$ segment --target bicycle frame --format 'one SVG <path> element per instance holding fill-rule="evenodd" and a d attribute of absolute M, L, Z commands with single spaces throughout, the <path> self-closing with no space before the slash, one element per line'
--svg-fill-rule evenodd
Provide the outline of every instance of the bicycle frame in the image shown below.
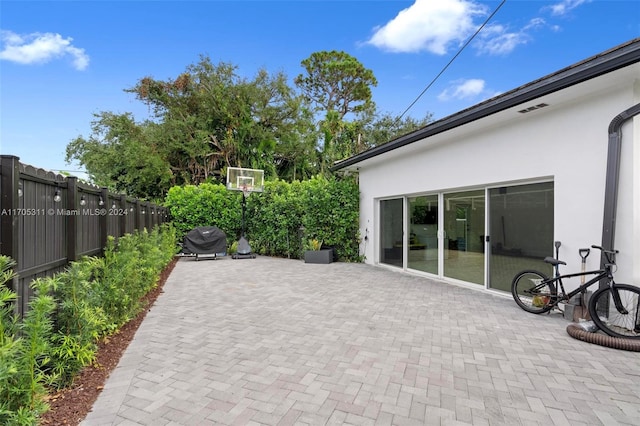
<path fill-rule="evenodd" d="M 619 313 L 627 315 L 629 313 L 622 304 L 619 294 L 614 285 L 610 264 L 607 264 L 604 269 L 595 270 L 569 274 L 561 275 L 557 275 L 552 278 L 545 280 L 543 284 L 559 282 L 560 290 L 559 295 L 553 303 L 554 307 L 555 306 L 562 301 L 567 301 L 576 295 L 583 292 L 588 288 L 594 284 L 601 281 L 602 279 L 606 279 L 608 284 L 612 289 L 611 293 L 613 297 L 615 306 Z M 568 293 L 567 294 L 562 281 L 563 278 L 572 278 L 588 275 L 596 275 L 595 277 L 581 285 L 576 289 Z"/>
<path fill-rule="evenodd" d="M 582 259 L 582 271 L 566 274 L 560 274 L 559 265 L 567 265 L 559 259 L 556 252 L 556 257 L 545 257 L 542 261 L 553 266 L 555 270 L 553 277 L 547 277 L 544 273 L 534 270 L 523 270 L 514 277 L 511 287 L 512 296 L 517 304 L 525 311 L 536 314 L 546 313 L 558 308 L 559 304 L 571 303 L 570 299 L 579 294 L 585 294 L 587 289 L 597 283 L 599 284 L 587 303 L 583 299 L 581 307 L 588 307 L 588 316 L 595 325 L 610 336 L 636 339 L 640 340 L 640 289 L 632 285 L 615 283 L 614 274 L 616 267 L 615 256 L 618 250 L 606 250 L 599 246 L 594 245 L 590 247 L 601 250 L 606 262 L 600 264 L 600 269 L 585 271 L 585 262 L 589 249 L 579 249 L 579 253 Z M 580 285 L 572 291 L 567 292 L 564 285 L 564 279 L 580 277 Z M 585 282 L 586 275 L 593 277 Z M 561 245 L 556 241 L 556 249 Z M 580 315 L 584 315 L 584 309 Z"/>
<path fill-rule="evenodd" d="M 561 301 L 570 299 L 580 293 L 584 292 L 589 287 L 606 277 L 609 283 L 612 281 L 612 277 L 610 273 L 607 269 L 595 270 L 561 275 L 557 275 L 545 281 L 544 283 L 553 283 L 557 282 L 559 285 L 558 297 L 554 304 L 555 305 Z M 567 293 L 564 287 L 562 279 L 567 278 L 571 278 L 583 276 L 587 276 L 588 275 L 597 275 L 571 292 Z M 619 306 L 619 302 L 618 304 L 615 306 Z"/>

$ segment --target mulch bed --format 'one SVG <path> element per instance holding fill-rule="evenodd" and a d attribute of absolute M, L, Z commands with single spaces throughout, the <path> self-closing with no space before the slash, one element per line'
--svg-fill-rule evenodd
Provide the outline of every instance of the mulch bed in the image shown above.
<path fill-rule="evenodd" d="M 117 365 L 121 357 L 131 341 L 147 313 L 163 291 L 163 287 L 168 277 L 179 259 L 175 258 L 162 272 L 157 286 L 144 297 L 143 302 L 145 307 L 138 316 L 125 325 L 115 334 L 100 342 L 98 346 L 97 357 L 95 364 L 84 368 L 74 381 L 71 387 L 53 393 L 48 396 L 48 402 L 51 408 L 41 418 L 40 425 L 72 426 L 79 425 L 88 414 L 103 388 L 105 383 L 111 372 Z"/>

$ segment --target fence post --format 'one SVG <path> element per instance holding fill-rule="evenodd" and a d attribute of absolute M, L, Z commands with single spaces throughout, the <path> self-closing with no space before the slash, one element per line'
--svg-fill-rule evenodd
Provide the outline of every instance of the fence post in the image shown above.
<path fill-rule="evenodd" d="M 121 195 L 119 200 L 120 204 L 120 208 L 116 211 L 119 215 L 119 221 L 120 219 L 119 227 L 120 229 L 119 236 L 125 236 L 127 229 L 127 218 L 128 212 L 126 195 Z"/>
<path fill-rule="evenodd" d="M 0 170 L 1 168 L 0 184 L 0 254 L 11 257 L 14 261 L 18 261 L 17 257 L 18 251 L 18 243 L 19 237 L 16 231 L 18 202 L 19 194 L 18 195 L 20 173 L 19 168 L 19 157 L 7 155 L 2 155 L 0 158 Z M 14 279 L 6 283 L 12 290 L 17 291 Z"/>
<path fill-rule="evenodd" d="M 141 231 L 140 230 L 140 225 L 141 219 L 140 221 L 141 209 L 140 200 L 136 199 L 134 203 L 135 203 L 135 207 L 134 226 L 135 230 Z"/>
<path fill-rule="evenodd" d="M 146 201 L 145 204 L 146 217 L 145 218 L 145 226 L 147 229 L 147 231 L 150 231 L 152 227 L 151 222 L 151 203 L 148 201 Z"/>
<path fill-rule="evenodd" d="M 66 218 L 67 258 L 67 262 L 77 261 L 77 227 L 78 225 L 77 214 L 79 214 L 77 199 L 78 190 L 77 181 L 77 177 L 73 176 L 69 176 L 66 178 L 67 184 L 67 199 L 66 208 L 68 213 L 65 218 Z"/>
<path fill-rule="evenodd" d="M 103 204 L 99 206 L 101 210 L 105 212 L 105 214 L 101 215 L 99 219 L 100 237 L 100 243 L 102 250 L 103 255 L 107 244 L 108 234 L 108 215 L 107 215 L 109 207 L 108 202 L 108 189 L 102 186 L 100 198 Z"/>

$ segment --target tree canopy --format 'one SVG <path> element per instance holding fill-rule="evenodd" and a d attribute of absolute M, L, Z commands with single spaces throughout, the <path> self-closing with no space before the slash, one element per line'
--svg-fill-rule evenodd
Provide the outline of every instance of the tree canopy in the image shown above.
<path fill-rule="evenodd" d="M 377 81 L 372 70 L 368 69 L 354 57 L 342 51 L 322 51 L 311 54 L 309 58 L 305 59 L 301 63 L 307 73 L 296 76 L 294 82 L 301 90 L 306 99 L 316 105 L 318 109 L 326 112 L 336 111 L 338 120 L 343 120 L 347 114 L 361 112 L 374 107 L 371 88 L 377 86 Z"/>
<path fill-rule="evenodd" d="M 296 86 L 291 86 L 286 75 L 281 72 L 271 74 L 262 68 L 251 78 L 240 76 L 236 65 L 222 62 L 214 65 L 208 56 L 203 56 L 174 79 L 158 80 L 148 76 L 141 78 L 132 88 L 124 89 L 149 107 L 151 118 L 137 123 L 131 113 L 117 114 L 105 111 L 96 114 L 88 137 L 80 136 L 70 142 L 66 149 L 66 161 L 76 160 L 85 167 L 95 183 L 133 196 L 150 199 L 162 199 L 171 186 L 223 180 L 228 166 L 264 169 L 267 178 L 278 178 L 290 181 L 307 179 L 318 173 L 328 173 L 328 167 L 335 161 L 357 153 L 426 124 L 431 118 L 396 120 L 391 115 L 376 113 L 371 90 L 377 83 L 372 71 L 367 69 L 355 58 L 343 52 L 315 52 L 301 63 L 306 72 L 293 79 Z"/>
<path fill-rule="evenodd" d="M 131 114 L 115 114 L 108 112 L 102 112 L 94 115 L 95 119 L 92 123 L 92 135 L 87 139 L 81 136 L 70 142 L 66 148 L 66 160 L 76 159 L 85 166 L 95 184 L 132 195 L 150 199 L 160 199 L 171 185 L 171 171 L 164 157 L 158 136 L 158 126 L 150 122 L 141 125 L 135 122 Z"/>
<path fill-rule="evenodd" d="M 375 104 L 372 99 L 371 87 L 378 84 L 372 70 L 366 68 L 358 60 L 347 53 L 340 51 L 321 51 L 312 54 L 301 63 L 307 74 L 299 74 L 294 81 L 301 91 L 306 100 L 314 106 L 316 112 L 325 113 L 318 123 L 318 129 L 322 137 L 321 143 L 320 168 L 322 173 L 335 161 L 350 155 L 357 151 L 357 142 L 353 139 L 362 137 L 354 129 L 345 122 L 345 117 L 349 114 L 355 115 L 355 122 L 359 121 L 357 115 L 370 112 L 375 109 Z"/>

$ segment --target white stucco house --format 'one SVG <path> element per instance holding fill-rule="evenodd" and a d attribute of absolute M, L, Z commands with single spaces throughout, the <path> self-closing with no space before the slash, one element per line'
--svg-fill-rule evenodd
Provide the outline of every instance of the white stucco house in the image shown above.
<path fill-rule="evenodd" d="M 561 272 L 581 271 L 581 259 L 577 251 L 593 244 L 618 249 L 616 280 L 640 286 L 640 38 L 631 41 L 430 124 L 421 129 L 336 163 L 332 170 L 359 174 L 361 250 L 367 263 L 395 268 L 489 291 L 508 292 L 514 273 L 526 268 L 538 269 L 550 275 L 553 270 L 540 259 L 556 254 L 555 242 L 560 240 L 559 257 L 568 263 Z M 592 248 L 586 269 L 598 269 L 600 262 L 600 253 Z M 569 282 L 569 289 L 580 284 Z"/>

